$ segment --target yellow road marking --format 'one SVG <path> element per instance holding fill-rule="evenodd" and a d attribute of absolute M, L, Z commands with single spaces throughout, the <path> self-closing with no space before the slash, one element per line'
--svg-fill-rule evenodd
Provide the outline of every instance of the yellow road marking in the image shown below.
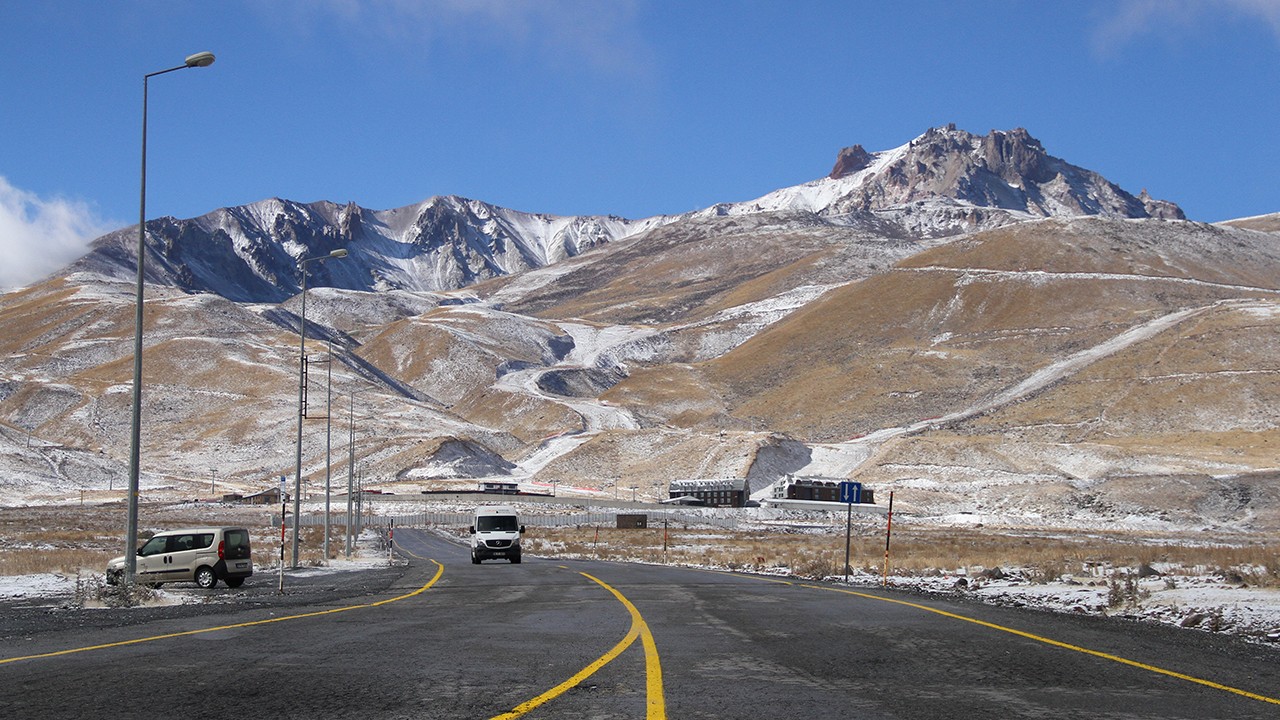
<path fill-rule="evenodd" d="M 376 607 L 392 603 L 419 595 L 436 583 L 443 574 L 444 565 L 432 560 L 439 568 L 431 580 L 418 589 L 399 596 L 375 602 L 341 607 L 325 610 L 221 626 L 165 634 L 147 637 L 38 654 L 10 658 L 0 659 L 0 665 L 21 661 L 47 658 L 118 647 L 219 631 L 251 627 L 292 620 L 316 617 L 359 609 Z"/>
<path fill-rule="evenodd" d="M 967 622 L 1061 648 L 1108 660 L 1140 669 L 1197 684 L 1263 702 L 1280 705 L 1280 699 L 1266 696 L 1140 662 L 1135 661 L 1115 655 L 1070 644 L 1000 625 L 914 603 L 849 590 L 805 584 L 800 587 L 836 592 L 879 601 L 901 605 L 933 613 L 950 618 Z"/>
<path fill-rule="evenodd" d="M 579 573 L 607 590 L 626 607 L 633 621 L 625 637 L 606 653 L 563 682 L 538 696 L 517 706 L 510 711 L 494 717 L 492 720 L 510 720 L 518 718 L 545 703 L 558 697 L 579 684 L 617 657 L 640 637 L 644 648 L 646 661 L 646 688 L 647 692 L 646 711 L 646 720 L 665 720 L 665 701 L 660 662 L 655 642 L 647 624 L 635 606 L 617 590 L 597 578 L 585 573 Z"/>

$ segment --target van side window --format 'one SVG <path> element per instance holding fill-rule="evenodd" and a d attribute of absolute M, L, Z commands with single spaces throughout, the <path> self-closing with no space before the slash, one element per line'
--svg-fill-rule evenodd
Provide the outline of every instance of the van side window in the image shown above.
<path fill-rule="evenodd" d="M 169 538 L 166 536 L 152 537 L 148 542 L 143 545 L 138 554 L 143 556 L 147 556 L 159 554 L 166 552 Z"/>
<path fill-rule="evenodd" d="M 213 544 L 214 533 L 203 533 L 192 536 L 194 540 L 193 549 L 203 549 L 208 548 Z"/>

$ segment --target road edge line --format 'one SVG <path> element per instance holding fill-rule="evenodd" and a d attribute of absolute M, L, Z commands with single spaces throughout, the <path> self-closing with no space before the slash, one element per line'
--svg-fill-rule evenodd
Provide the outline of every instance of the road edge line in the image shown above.
<path fill-rule="evenodd" d="M 376 602 L 333 608 L 321 611 L 278 617 L 214 627 L 197 629 L 82 647 L 44 653 L 0 659 L 0 665 L 29 660 L 42 659 L 86 652 L 127 646 L 162 640 L 195 635 L 224 630 L 238 629 L 292 620 L 316 617 L 359 609 L 376 607 L 416 596 L 424 592 L 437 582 L 444 572 L 444 565 L 434 560 L 430 560 L 439 566 L 435 576 L 420 588 L 402 595 Z"/>
<path fill-rule="evenodd" d="M 915 603 L 839 588 L 801 583 L 800 587 L 840 593 L 914 608 L 1011 634 L 1053 646 L 1108 660 L 1162 675 L 1245 697 L 1257 701 L 1280 705 L 1280 699 L 1267 696 L 1204 679 L 1132 660 L 1116 655 L 1074 645 L 1019 630 Z"/>

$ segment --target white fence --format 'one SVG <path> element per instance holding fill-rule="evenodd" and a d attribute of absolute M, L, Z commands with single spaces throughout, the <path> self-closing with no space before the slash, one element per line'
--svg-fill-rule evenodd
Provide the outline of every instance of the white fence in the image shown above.
<path fill-rule="evenodd" d="M 737 518 L 726 517 L 715 511 L 696 514 L 677 512 L 656 511 L 627 513 L 611 512 L 559 514 L 520 514 L 521 524 L 537 527 L 570 527 L 589 526 L 616 527 L 618 515 L 647 515 L 649 527 L 656 527 L 664 521 L 692 526 L 707 525 L 727 529 L 737 529 L 739 522 Z M 402 527 L 469 527 L 474 517 L 469 513 L 419 513 L 400 515 L 364 515 L 354 522 L 359 526 L 371 528 Z M 301 515 L 300 526 L 324 526 L 324 514 Z M 330 519 L 330 526 L 341 526 L 345 524 L 345 513 L 334 513 Z M 279 526 L 280 516 L 272 515 L 272 526 Z M 292 527 L 293 523 L 290 517 L 287 526 Z"/>

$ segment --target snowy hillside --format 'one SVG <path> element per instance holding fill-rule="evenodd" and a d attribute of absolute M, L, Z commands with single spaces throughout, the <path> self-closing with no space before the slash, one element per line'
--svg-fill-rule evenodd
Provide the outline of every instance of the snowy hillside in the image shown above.
<path fill-rule="evenodd" d="M 417 205 L 383 211 L 326 202 L 304 204 L 275 198 L 240 207 L 222 209 L 191 220 L 164 218 L 148 222 L 147 273 L 149 282 L 175 286 L 190 292 L 211 292 L 239 302 L 277 302 L 297 293 L 301 285 L 297 261 L 344 247 L 351 254 L 341 261 L 310 264 L 308 284 L 374 292 L 392 290 L 432 291 L 457 289 L 482 280 L 549 265 L 603 244 L 633 235 L 672 220 L 664 217 L 633 222 L 615 217 L 569 217 L 524 213 L 454 196 L 432 198 Z M 71 272 L 93 272 L 112 279 L 128 279 L 135 271 L 136 227 L 115 232 L 97 240 L 91 253 L 71 266 Z"/>
<path fill-rule="evenodd" d="M 1213 226 L 1181 220 L 1176 206 L 1127 193 L 1099 176 L 1052 156 L 1022 129 L 979 137 L 947 126 L 883 153 L 846 148 L 827 178 L 685 216 L 631 220 L 536 215 L 448 196 L 385 212 L 347 205 L 269 200 L 196 218 L 148 222 L 148 287 L 145 307 L 143 485 L 149 495 L 198 496 L 259 489 L 294 470 L 301 305 L 296 261 L 343 247 L 350 256 L 308 266 L 304 491 L 317 492 L 328 469 L 398 493 L 473 487 L 486 477 L 590 497 L 632 486 L 640 498 L 661 499 L 671 479 L 746 478 L 760 492 L 789 474 L 852 478 L 897 495 L 904 513 L 1076 527 L 1098 524 L 1250 531 L 1279 527 L 1280 407 L 1280 250 L 1272 215 Z M 127 444 L 133 330 L 132 231 L 110 234 L 62 276 L 0 297 L 0 503 L 65 502 L 81 492 L 118 500 Z"/>

